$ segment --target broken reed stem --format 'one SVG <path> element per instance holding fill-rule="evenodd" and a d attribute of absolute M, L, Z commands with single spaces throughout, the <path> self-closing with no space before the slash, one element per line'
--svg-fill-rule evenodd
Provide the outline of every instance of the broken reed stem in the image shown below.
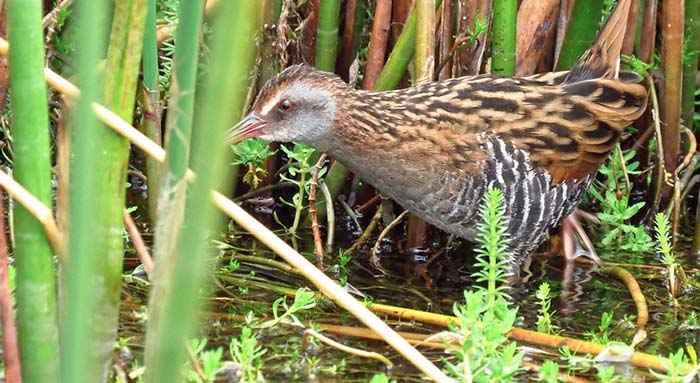
<path fill-rule="evenodd" d="M 319 172 L 326 160 L 327 154 L 322 154 L 312 170 L 312 177 L 310 183 L 309 198 L 308 196 L 309 206 L 309 212 L 311 220 L 311 225 L 314 241 L 314 250 L 316 258 L 316 266 L 323 271 L 324 267 L 324 252 L 318 220 L 316 200 L 318 185 Z"/>
<path fill-rule="evenodd" d="M 9 284 L 9 279 L 8 250 L 5 226 L 5 202 L 2 193 L 0 193 L 0 319 L 2 322 L 2 342 L 3 358 L 5 369 L 5 378 L 8 383 L 19 383 L 22 381 L 21 376 L 21 370 L 18 345 L 17 330 L 15 319 L 14 304 Z"/>
<path fill-rule="evenodd" d="M 150 279 L 154 266 L 153 261 L 148 249 L 135 223 L 128 210 L 124 209 L 124 220 L 125 226 L 135 250 L 147 275 Z"/>
<path fill-rule="evenodd" d="M 3 171 L 0 171 L 0 185 L 14 200 L 20 204 L 35 218 L 43 225 L 47 237 L 53 249 L 59 258 L 59 261 L 64 262 L 64 244 L 63 237 L 57 225 L 50 208 L 45 205 L 32 194 L 27 191 L 24 187 L 17 182 L 9 175 Z"/>
<path fill-rule="evenodd" d="M 366 325 L 378 333 L 388 343 L 420 370 L 431 378 L 438 382 L 450 382 L 449 378 L 429 360 L 421 354 L 379 318 L 353 297 L 342 287 L 323 273 L 271 231 L 232 201 L 219 193 L 212 191 L 212 198 L 215 206 L 237 222 L 291 265 L 297 269 L 325 295 L 341 307 L 348 311 Z M 165 161 L 165 150 L 118 116 L 98 104 L 93 104 L 93 110 L 101 121 L 136 145 L 146 153 L 161 162 Z M 75 95 L 79 95 L 78 87 L 46 68 L 45 73 L 50 86 L 59 85 L 70 91 Z M 8 42 L 0 37 L 0 55 L 6 55 L 9 48 Z M 194 178 L 194 173 L 188 170 L 189 179 Z M 0 182 L 4 173 L 0 172 Z M 60 93 L 61 89 L 53 88 Z"/>

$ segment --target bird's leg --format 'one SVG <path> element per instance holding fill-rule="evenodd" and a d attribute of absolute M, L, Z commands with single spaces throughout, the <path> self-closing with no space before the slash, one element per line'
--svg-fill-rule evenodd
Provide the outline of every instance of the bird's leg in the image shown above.
<path fill-rule="evenodd" d="M 567 262 L 573 262 L 579 255 L 583 255 L 589 258 L 597 264 L 601 266 L 602 262 L 596 252 L 592 242 L 579 221 L 579 217 L 586 217 L 584 212 L 583 214 L 577 209 L 563 220 L 562 231 L 563 252 Z M 578 245 L 577 237 L 581 240 L 583 247 L 583 251 L 578 252 Z"/>

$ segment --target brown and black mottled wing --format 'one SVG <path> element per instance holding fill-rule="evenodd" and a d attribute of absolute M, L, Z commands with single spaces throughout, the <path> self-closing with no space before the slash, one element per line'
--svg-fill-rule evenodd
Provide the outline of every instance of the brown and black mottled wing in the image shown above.
<path fill-rule="evenodd" d="M 521 108 L 522 120 L 512 122 L 492 122 L 495 127 L 494 132 L 517 148 L 527 151 L 530 155 L 530 160 L 536 165 L 547 169 L 555 182 L 571 179 L 581 179 L 595 172 L 600 165 L 605 161 L 617 142 L 624 128 L 636 120 L 643 112 L 646 106 L 646 90 L 641 84 L 604 79 L 579 82 L 558 87 L 540 87 L 537 92 L 533 92 Z"/>

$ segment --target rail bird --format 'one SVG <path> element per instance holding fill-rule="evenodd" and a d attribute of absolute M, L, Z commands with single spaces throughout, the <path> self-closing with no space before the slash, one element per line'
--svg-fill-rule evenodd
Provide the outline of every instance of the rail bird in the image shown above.
<path fill-rule="evenodd" d="M 581 227 L 572 213 L 595 174 L 619 140 L 624 128 L 640 117 L 646 107 L 647 91 L 636 76 L 619 72 L 619 59 L 631 0 L 621 0 L 593 44 L 570 71 L 515 78 L 481 75 L 424 83 L 414 87 L 394 91 L 372 92 L 353 89 L 334 74 L 319 71 L 305 65 L 291 66 L 263 86 L 249 114 L 231 131 L 230 142 L 252 137 L 279 142 L 302 142 L 329 154 L 382 193 L 434 226 L 468 240 L 475 239 L 480 200 L 490 186 L 503 191 L 513 273 L 547 237 L 551 231 L 563 222 L 564 252 L 568 259 L 575 257 L 574 241 Z"/>

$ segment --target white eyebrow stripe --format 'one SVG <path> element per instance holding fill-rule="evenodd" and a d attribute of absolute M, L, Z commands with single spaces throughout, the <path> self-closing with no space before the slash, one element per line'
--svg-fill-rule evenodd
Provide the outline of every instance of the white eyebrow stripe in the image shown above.
<path fill-rule="evenodd" d="M 280 93 L 277 93 L 274 98 L 273 98 L 266 104 L 265 104 L 261 110 L 261 114 L 264 116 L 268 114 L 273 107 L 278 103 L 280 97 Z"/>

